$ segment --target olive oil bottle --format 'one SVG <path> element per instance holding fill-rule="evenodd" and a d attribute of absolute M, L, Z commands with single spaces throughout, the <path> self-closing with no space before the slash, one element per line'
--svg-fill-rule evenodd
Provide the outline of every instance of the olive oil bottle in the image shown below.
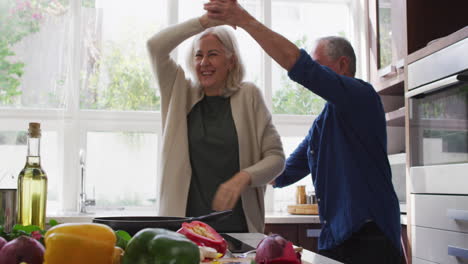
<path fill-rule="evenodd" d="M 18 212 L 17 223 L 23 225 L 36 225 L 43 229 L 45 228 L 45 224 L 47 193 L 47 177 L 44 171 L 41 167 L 40 158 L 40 145 L 41 131 L 39 123 L 29 123 L 28 140 L 28 150 L 25 168 L 20 173 L 18 179 Z"/>

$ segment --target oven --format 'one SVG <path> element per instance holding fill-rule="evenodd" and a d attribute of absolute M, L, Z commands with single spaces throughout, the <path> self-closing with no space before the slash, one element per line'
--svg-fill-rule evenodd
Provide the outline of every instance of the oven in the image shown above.
<path fill-rule="evenodd" d="M 409 115 L 409 150 L 410 174 L 412 178 L 423 178 L 423 182 L 413 181 L 413 192 L 440 192 L 432 189 L 447 185 L 443 192 L 450 193 L 468 193 L 468 38 L 467 38 L 413 63 L 408 66 L 408 91 L 405 95 L 408 99 Z M 455 186 L 455 182 L 465 183 L 465 186 Z"/>
<path fill-rule="evenodd" d="M 412 247 L 413 263 L 468 263 L 468 37 L 447 47 L 408 65 L 408 90 L 404 96 L 408 99 L 409 129 L 409 182 L 410 186 Z"/>

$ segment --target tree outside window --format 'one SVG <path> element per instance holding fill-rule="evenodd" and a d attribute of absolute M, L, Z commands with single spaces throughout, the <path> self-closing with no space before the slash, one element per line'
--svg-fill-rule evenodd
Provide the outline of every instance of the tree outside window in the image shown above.
<path fill-rule="evenodd" d="M 18 101 L 22 92 L 19 88 L 21 84 L 21 77 L 23 76 L 25 63 L 15 58 L 15 53 L 12 48 L 27 36 L 39 32 L 42 25 L 46 18 L 52 16 L 60 16 L 67 12 L 68 0 L 17 0 L 15 1 L 1 1 L 0 4 L 0 93 L 0 105 L 12 105 Z"/>

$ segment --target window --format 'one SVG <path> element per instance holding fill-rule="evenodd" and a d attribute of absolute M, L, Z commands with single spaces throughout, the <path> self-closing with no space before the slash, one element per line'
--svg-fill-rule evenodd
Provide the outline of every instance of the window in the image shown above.
<path fill-rule="evenodd" d="M 152 73 L 146 49 L 146 40 L 166 26 L 203 14 L 203 0 L 83 0 L 79 1 L 61 0 L 17 0 L 0 2 L 0 159 L 0 187 L 16 186 L 17 176 L 24 165 L 26 154 L 25 132 L 29 122 L 41 122 L 43 133 L 41 145 L 42 164 L 49 178 L 48 199 L 48 214 L 63 211 L 78 211 L 78 198 L 83 190 L 89 200 L 95 200 L 95 205 L 87 210 L 134 214 L 155 213 L 156 209 L 161 137 L 160 101 L 157 84 Z M 273 113 L 273 121 L 282 137 L 286 154 L 291 153 L 306 134 L 316 114 L 321 111 L 324 101 L 288 79 L 286 73 L 262 51 L 256 42 L 242 28 L 235 31 L 247 71 L 246 81 L 254 82 L 264 93 L 266 103 Z M 261 21 L 308 51 L 316 37 L 336 34 L 348 37 L 360 49 L 355 37 L 356 27 L 353 19 L 359 11 L 350 0 L 239 0 L 245 9 Z M 295 186 L 270 191 L 275 201 L 266 207 L 284 211 L 288 202 L 294 202 Z M 183 43 L 173 54 L 178 62 L 185 66 L 183 62 L 190 40 Z M 309 176 L 298 184 L 306 184 L 309 191 L 313 187 Z M 84 169 L 85 189 L 81 189 L 81 165 Z M 84 154 L 80 164 L 80 152 Z"/>
<path fill-rule="evenodd" d="M 280 212 L 287 212 L 287 206 L 290 205 L 295 204 L 296 198 L 296 186 L 305 185 L 307 194 L 314 191 L 312 180 L 310 174 L 305 177 L 299 181 L 289 186 L 281 188 L 274 188 L 273 191 L 274 192 L 273 197 L 274 203 L 273 207 L 273 211 Z M 305 138 L 301 137 L 283 137 L 281 138 L 283 145 L 284 151 L 286 156 L 289 156 L 302 141 Z"/>
<path fill-rule="evenodd" d="M 88 132 L 86 136 L 87 140 L 87 152 L 89 153 L 86 158 L 86 173 L 90 176 L 86 184 L 86 191 L 89 200 L 95 200 L 96 204 L 96 209 L 117 210 L 130 210 L 154 208 L 157 196 L 155 187 L 156 183 L 155 173 L 158 165 L 155 161 L 157 160 L 158 153 L 157 135 L 153 133 L 109 132 Z M 133 181 L 136 184 L 128 184 Z"/>
<path fill-rule="evenodd" d="M 349 7 L 346 3 L 342 3 L 334 1 L 329 3 L 322 1 L 272 0 L 272 28 L 293 42 L 299 47 L 304 49 L 310 53 L 315 40 L 321 37 L 332 35 L 337 35 L 350 38 L 349 17 Z M 323 108 L 325 101 L 320 97 L 312 93 L 298 84 L 289 79 L 286 72 L 279 65 L 274 63 L 272 72 L 273 82 L 272 80 L 273 114 L 318 115 Z"/>

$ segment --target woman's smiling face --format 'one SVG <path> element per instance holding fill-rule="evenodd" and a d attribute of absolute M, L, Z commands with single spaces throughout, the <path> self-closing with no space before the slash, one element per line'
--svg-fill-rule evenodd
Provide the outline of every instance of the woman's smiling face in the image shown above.
<path fill-rule="evenodd" d="M 225 85 L 229 72 L 233 66 L 233 56 L 229 56 L 220 40 L 215 35 L 209 34 L 200 39 L 195 46 L 195 56 L 194 60 L 197 77 L 206 94 L 209 95 L 221 95 L 221 92 Z"/>

